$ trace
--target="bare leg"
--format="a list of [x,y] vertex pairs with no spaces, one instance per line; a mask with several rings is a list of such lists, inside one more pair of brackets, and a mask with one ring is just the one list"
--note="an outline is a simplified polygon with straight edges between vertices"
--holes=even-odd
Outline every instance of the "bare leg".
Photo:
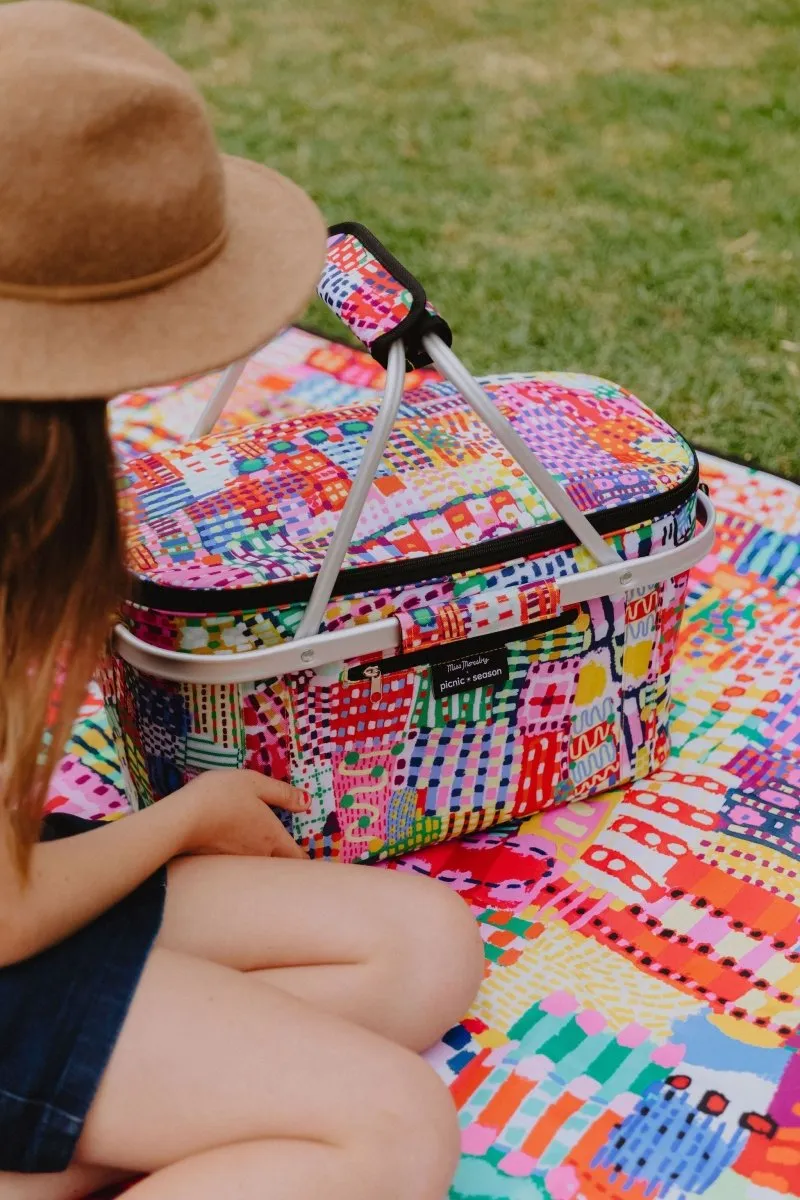
[[476,924],[463,900],[444,886],[417,876],[360,866],[221,857],[183,859],[171,864],[166,909],[159,945],[252,973],[266,982],[416,1050],[426,1049],[465,1014],[477,991],[483,972],[483,950]]
[[125,1180],[130,1174],[110,1169],[76,1165],[63,1172],[55,1174],[37,1175],[0,1172],[0,1200],[83,1200],[103,1188]]
[[[159,946],[247,972],[246,981],[268,985],[258,997],[276,988],[415,1049],[426,1048],[465,1013],[482,976],[482,949],[474,921],[462,901],[444,887],[421,878],[369,868],[272,860],[211,857],[181,860],[171,865],[167,905]],[[203,1200],[194,1173],[202,1174],[204,1180],[219,1179],[218,1195],[230,1195],[231,1157],[246,1159],[263,1184],[264,1156],[277,1163],[280,1154],[294,1154],[294,1145],[279,1151],[277,1139],[270,1139],[265,1147],[216,1147],[160,1174],[133,1189],[131,1199],[189,1194]],[[75,1200],[126,1175],[115,1168],[77,1165],[59,1176],[0,1175],[0,1200]],[[308,1080],[315,1080],[316,1066],[306,1066]],[[350,1064],[342,1066],[342,1079],[349,1079]],[[290,1012],[305,1012],[304,1005],[291,1005]],[[241,1137],[241,1131],[231,1131],[231,1141]],[[382,1183],[372,1195],[384,1196]],[[154,1186],[178,1190],[152,1192]],[[425,1116],[415,1102],[415,1117]]]
[[238,1200],[394,1200],[443,1200],[457,1160],[458,1140],[455,1113],[445,1088],[421,1059],[379,1037],[228,968],[158,948],[152,953],[84,1130],[77,1161],[153,1174],[130,1191],[131,1200],[213,1200],[223,1195]]

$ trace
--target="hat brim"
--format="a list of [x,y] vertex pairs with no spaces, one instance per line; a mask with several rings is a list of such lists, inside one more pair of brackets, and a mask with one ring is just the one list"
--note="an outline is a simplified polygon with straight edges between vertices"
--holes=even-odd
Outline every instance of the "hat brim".
[[0,298],[0,399],[35,400],[107,399],[117,394],[209,372],[252,353],[302,311],[322,273],[327,233],[319,210],[303,190],[277,172],[248,160],[224,156],[230,233],[220,253],[199,270],[158,289],[121,299],[67,303]]

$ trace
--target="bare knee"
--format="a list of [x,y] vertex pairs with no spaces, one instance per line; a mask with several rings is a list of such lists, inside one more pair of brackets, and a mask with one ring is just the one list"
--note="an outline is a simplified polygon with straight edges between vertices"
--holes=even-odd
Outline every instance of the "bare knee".
[[446,885],[419,879],[425,890],[423,899],[429,943],[426,947],[428,955],[446,972],[449,995],[454,1008],[453,1020],[460,1020],[464,1016],[475,998],[484,976],[485,964],[484,948],[477,920],[463,899]]
[[445,885],[420,877],[396,873],[394,877],[397,885],[394,911],[396,915],[383,944],[385,960],[396,978],[402,976],[397,985],[406,1012],[414,1012],[419,1028],[418,1037],[407,1043],[418,1049],[426,1049],[466,1014],[479,989],[484,974],[484,950],[477,923],[464,901]]
[[375,1179],[375,1195],[383,1194],[387,1178],[394,1181],[397,1195],[409,1200],[439,1200],[446,1195],[459,1161],[460,1141],[457,1114],[449,1090],[422,1059],[400,1051],[401,1058],[393,1064],[391,1078],[385,1095],[371,1098],[365,1107],[364,1118],[352,1132],[352,1142],[344,1149],[357,1161],[359,1172]]

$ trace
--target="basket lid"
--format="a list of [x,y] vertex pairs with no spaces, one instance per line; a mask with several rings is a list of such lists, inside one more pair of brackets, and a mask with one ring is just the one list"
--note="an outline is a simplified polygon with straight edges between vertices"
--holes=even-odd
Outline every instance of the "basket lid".
[[[378,405],[362,403],[225,434],[131,459],[124,465],[122,492],[128,527],[129,566],[146,587],[228,591],[312,579],[319,569],[360,460]],[[560,520],[539,491],[449,383],[433,381],[406,396],[343,568],[371,568],[478,546],[504,536],[555,524]],[[688,442],[632,395],[605,380],[575,374],[496,375],[481,381],[492,399],[582,511],[593,514],[623,510],[630,521],[631,505],[666,498],[696,475],[696,458]]]

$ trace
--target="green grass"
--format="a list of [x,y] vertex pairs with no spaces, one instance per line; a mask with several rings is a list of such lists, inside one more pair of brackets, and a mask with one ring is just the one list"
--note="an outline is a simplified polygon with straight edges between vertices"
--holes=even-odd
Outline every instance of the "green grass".
[[[426,285],[429,296],[454,327],[457,347],[473,369],[579,369],[611,377],[638,393],[695,441],[800,476],[800,336],[798,284],[800,261],[800,8],[797,0],[422,0],[222,0],[102,0],[94,5],[135,24],[192,72],[207,97],[225,148],[269,163],[292,176],[312,193],[330,221],[357,219],[369,225]],[[307,317],[332,333],[339,326],[318,307]]]

